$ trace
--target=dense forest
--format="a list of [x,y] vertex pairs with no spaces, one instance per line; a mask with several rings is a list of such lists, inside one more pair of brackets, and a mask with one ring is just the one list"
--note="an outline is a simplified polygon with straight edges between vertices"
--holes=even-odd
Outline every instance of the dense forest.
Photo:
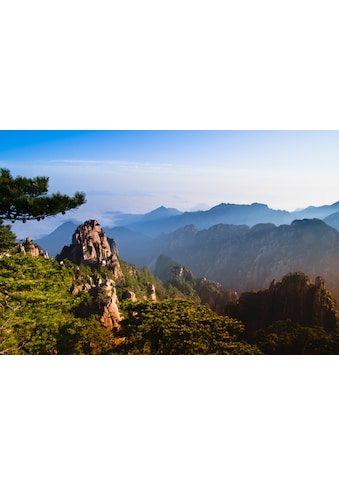
[[[127,290],[141,300],[131,301],[122,301],[119,307],[122,320],[117,328],[106,328],[100,318],[100,309],[105,303],[105,292],[89,293],[82,283],[90,279],[99,281],[107,276],[107,271],[89,268],[85,266],[79,267],[70,262],[64,264],[42,257],[33,257],[24,253],[12,254],[7,253],[0,258],[0,354],[189,354],[260,353],[257,348],[242,341],[243,324],[227,316],[219,316],[210,309],[193,301],[184,299],[183,295],[172,286],[166,289],[147,269],[138,270],[122,263],[123,272],[126,276],[117,286],[117,294],[122,297]],[[159,301],[146,300],[146,286],[151,281],[156,282]],[[84,288],[75,295],[71,290],[80,284]]]
[[246,292],[236,299],[234,295],[224,291],[220,284],[196,277],[187,269],[166,258],[167,270],[162,274],[163,280],[153,275],[148,268],[141,269],[118,259],[119,271],[106,266],[77,264],[67,259],[58,261],[49,257],[28,238],[25,246],[17,244],[9,226],[1,224],[0,232],[0,354],[199,354],[339,354],[339,337],[337,333],[335,302],[332,296],[326,289],[322,280],[314,283],[307,276],[296,273],[288,275],[280,282],[275,282],[271,288],[260,292]]

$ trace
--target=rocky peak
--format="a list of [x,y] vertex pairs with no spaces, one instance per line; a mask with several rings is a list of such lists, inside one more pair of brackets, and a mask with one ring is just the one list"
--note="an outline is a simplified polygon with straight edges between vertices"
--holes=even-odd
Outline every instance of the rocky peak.
[[109,240],[101,227],[99,222],[95,220],[89,220],[78,226],[72,237],[72,244],[64,247],[61,253],[57,258],[60,261],[64,259],[68,259],[78,265],[82,264],[97,267],[101,267],[106,266],[112,270],[115,278],[121,278],[123,277],[118,258],[119,257],[117,246],[114,240]]
[[18,251],[19,252],[28,254],[34,257],[38,257],[41,256],[47,259],[49,254],[38,246],[34,244],[33,240],[29,237],[27,237],[25,241],[25,242],[19,244]]

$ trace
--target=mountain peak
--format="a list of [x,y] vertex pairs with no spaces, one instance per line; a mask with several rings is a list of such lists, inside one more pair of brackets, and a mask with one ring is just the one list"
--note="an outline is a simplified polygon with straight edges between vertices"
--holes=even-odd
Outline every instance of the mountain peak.
[[168,208],[163,205],[147,213],[143,216],[143,220],[151,220],[161,218],[174,216],[183,214],[178,209],[174,208]]
[[59,260],[68,259],[78,265],[82,264],[92,266],[106,266],[113,270],[114,277],[121,278],[122,274],[118,258],[118,250],[114,240],[109,242],[105,233],[97,220],[89,220],[78,226],[72,237],[72,244],[64,247],[60,255],[57,259]]

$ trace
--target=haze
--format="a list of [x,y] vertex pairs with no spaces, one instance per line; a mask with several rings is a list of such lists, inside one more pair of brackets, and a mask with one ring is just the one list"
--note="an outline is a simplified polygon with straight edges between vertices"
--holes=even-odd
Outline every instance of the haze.
[[29,176],[44,175],[50,177],[50,192],[59,191],[71,194],[78,190],[86,192],[87,203],[76,211],[70,212],[63,219],[59,217],[25,226],[15,222],[13,229],[19,237],[29,229],[32,236],[45,234],[69,217],[82,221],[89,218],[96,218],[103,224],[114,225],[114,211],[133,213],[145,213],[162,205],[176,208],[182,211],[210,207],[222,202],[245,203],[259,202],[268,204],[271,208],[292,210],[310,205],[332,204],[338,200],[339,158],[339,131],[1,131],[0,136],[0,167],[10,169],[12,174]]

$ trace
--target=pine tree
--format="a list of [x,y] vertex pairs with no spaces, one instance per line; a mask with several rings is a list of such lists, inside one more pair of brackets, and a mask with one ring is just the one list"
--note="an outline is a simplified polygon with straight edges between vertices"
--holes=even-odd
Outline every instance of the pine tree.
[[14,246],[16,237],[14,233],[11,230],[10,226],[8,225],[4,225],[2,224],[2,220],[0,218],[0,254],[4,251],[5,251],[9,249]]
[[59,192],[47,196],[49,177],[41,177],[27,178],[22,176],[12,177],[8,169],[0,169],[0,219],[15,221],[21,220],[25,222],[28,220],[40,220],[60,213],[64,213],[69,210],[74,209],[86,202],[84,193],[80,192],[76,192],[72,198]]

